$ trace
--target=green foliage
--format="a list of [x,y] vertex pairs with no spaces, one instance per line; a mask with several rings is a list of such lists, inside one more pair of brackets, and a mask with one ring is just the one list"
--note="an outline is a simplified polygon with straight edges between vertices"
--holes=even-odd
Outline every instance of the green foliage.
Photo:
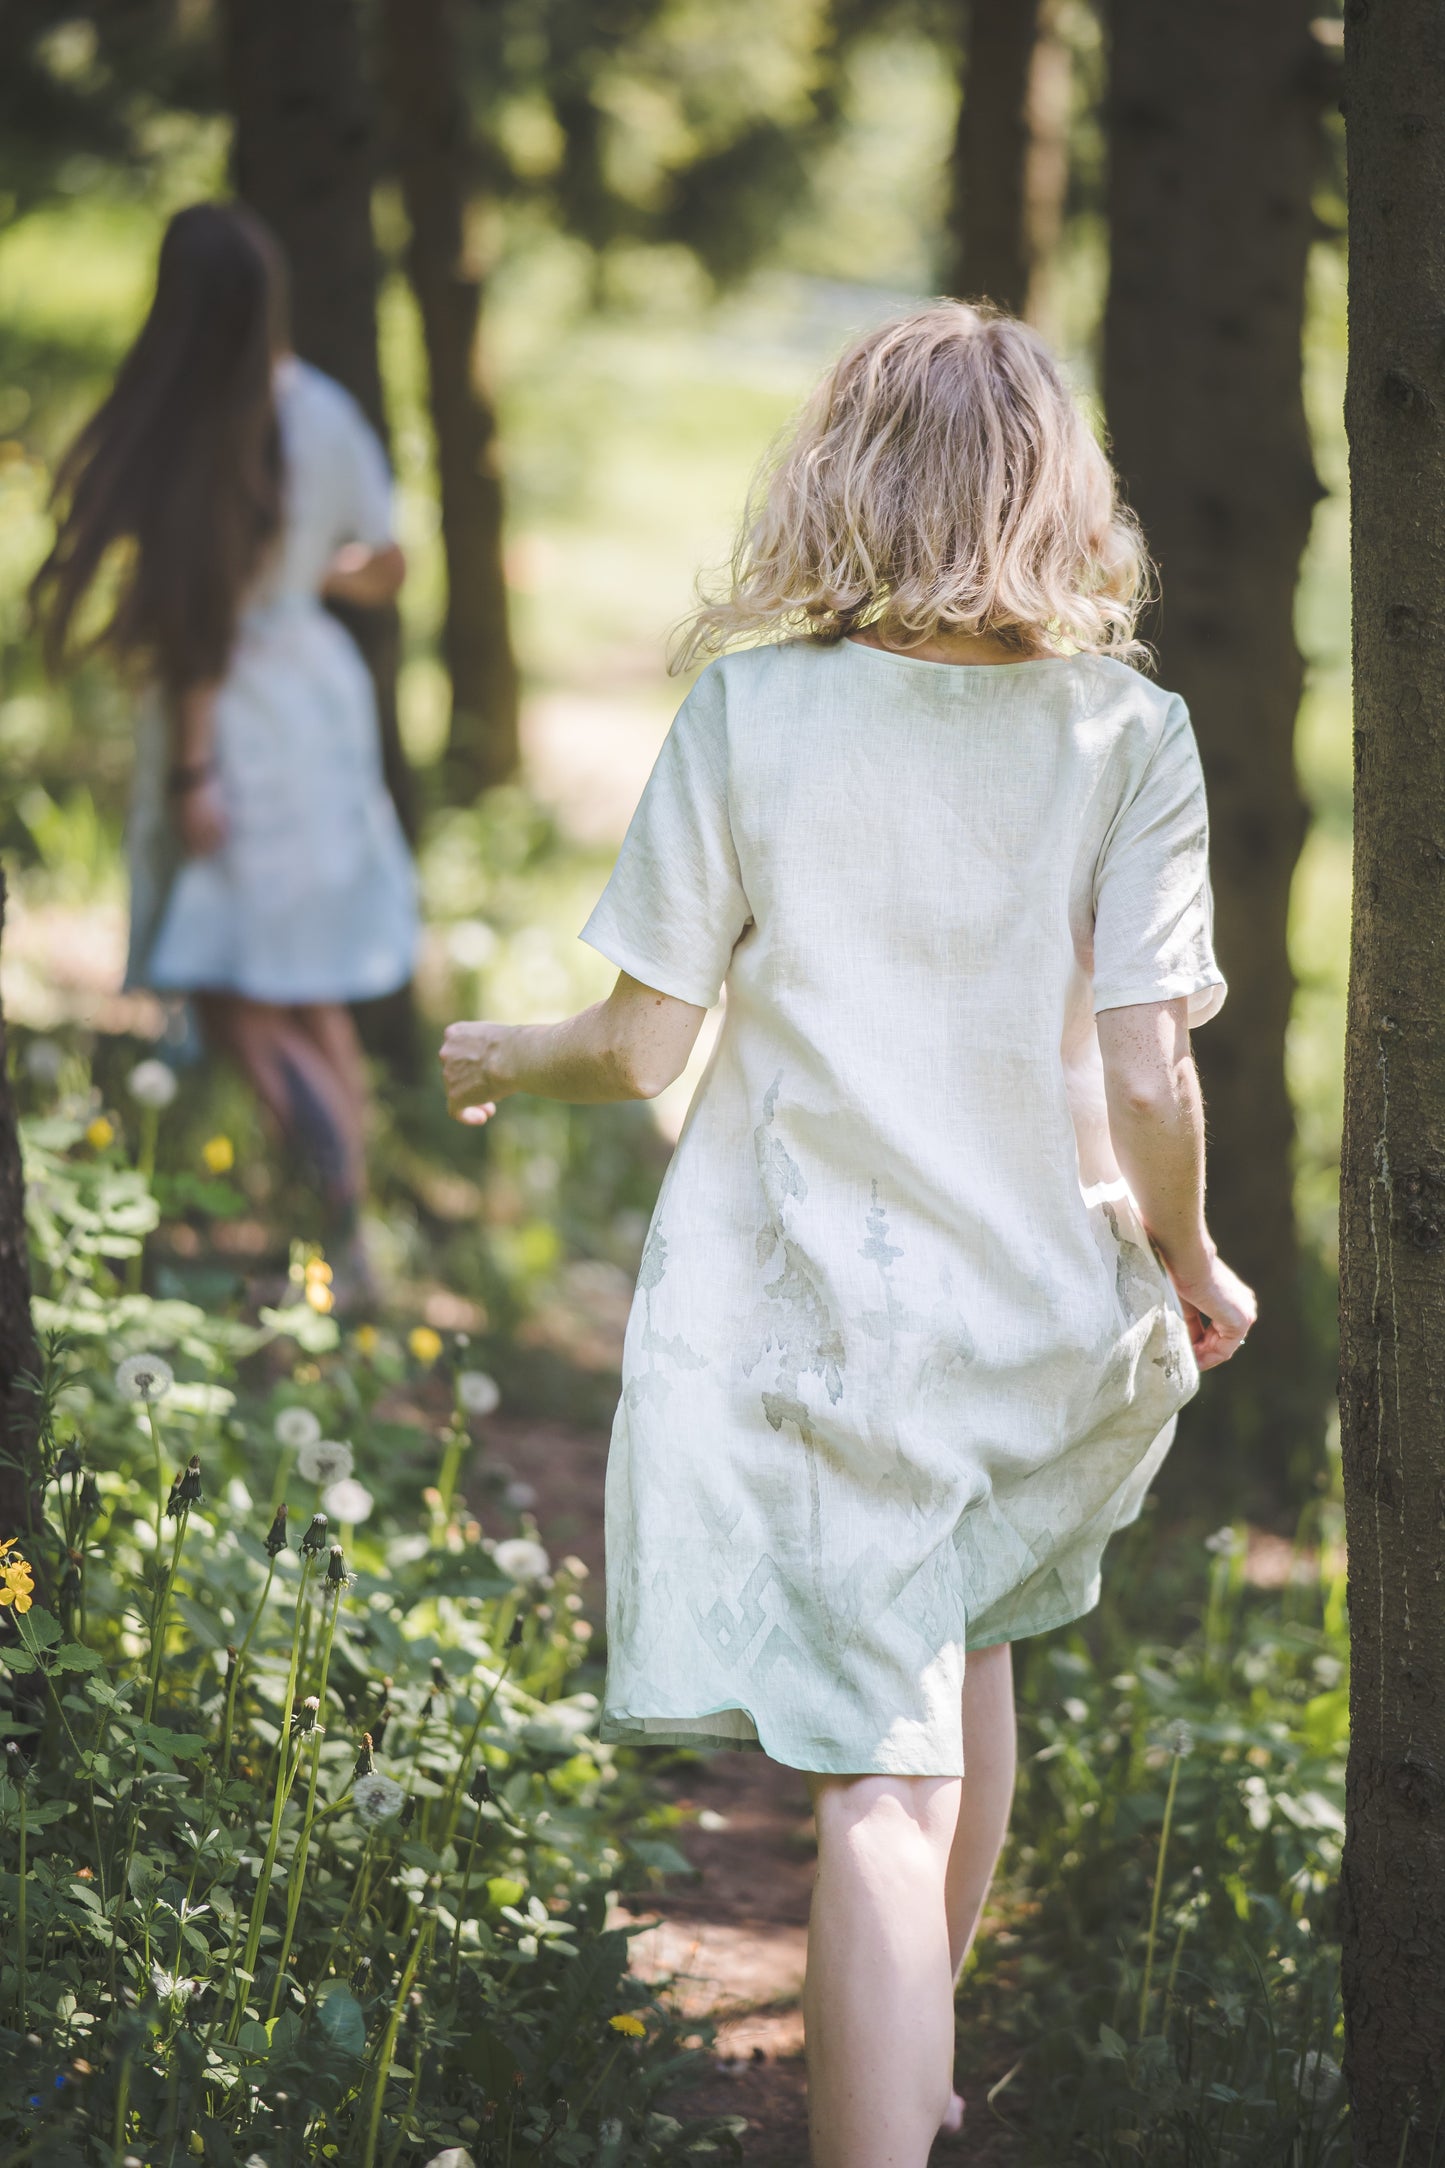
[[1083,1628],[1021,1649],[1019,1700],[1024,1752],[1002,1932],[981,1944],[965,2007],[1017,2042],[1020,2061],[994,2108],[1024,2131],[1029,2158],[1121,2168],[1343,2168],[1349,2157],[1340,2071],[1335,1907],[1343,1813],[1347,1713],[1344,1571],[1335,1513],[1323,1513],[1315,1551],[1296,1550],[1289,1584],[1265,1595],[1245,1582],[1243,1539],[1227,1528],[1210,1540],[1207,1601],[1192,1633],[1168,1615],[1168,1572],[1147,1522],[1116,1561],[1111,1599]]
[[[736,2122],[682,2123],[665,2103],[692,2060],[673,2021],[627,1973],[627,1932],[608,1925],[610,1891],[646,1882],[659,1864],[628,1775],[595,1739],[579,1560],[552,1565],[532,1535],[494,1544],[459,1496],[490,1390],[460,1371],[435,1431],[418,1426],[412,1395],[434,1395],[452,1366],[438,1335],[418,1331],[405,1352],[374,1331],[341,1333],[320,1268],[300,1263],[289,1299],[252,1325],[139,1291],[138,1254],[159,1215],[151,1184],[104,1126],[57,1114],[28,1125],[39,1321],[49,1343],[40,1407],[44,1521],[0,1554],[0,2153],[57,2168],[117,2162],[134,2146],[151,2162],[418,2164],[459,2145],[479,2164],[668,2163],[735,2152]],[[348,1521],[344,1554],[325,1511]]]

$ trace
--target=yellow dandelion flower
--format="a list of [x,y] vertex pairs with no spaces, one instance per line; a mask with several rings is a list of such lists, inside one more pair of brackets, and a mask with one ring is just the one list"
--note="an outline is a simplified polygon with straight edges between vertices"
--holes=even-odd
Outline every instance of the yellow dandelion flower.
[[443,1343],[439,1334],[429,1326],[420,1325],[412,1329],[408,1337],[408,1348],[417,1361],[426,1364],[432,1364],[439,1358],[443,1350]]
[[215,1175],[221,1175],[230,1171],[235,1165],[235,1150],[231,1139],[222,1133],[209,1138],[202,1147],[201,1156],[208,1171]]
[[353,1337],[357,1352],[368,1359],[375,1355],[380,1343],[380,1335],[376,1327],[370,1324],[363,1324],[356,1329]]
[[626,2012],[612,2016],[608,2021],[611,2029],[630,2038],[645,2038],[646,2028],[642,2020],[632,2013]]
[[103,1115],[92,1120],[84,1132],[85,1141],[97,1152],[106,1149],[115,1141],[116,1132],[112,1123]]
[[305,1300],[313,1310],[322,1315],[329,1314],[334,1306],[334,1296],[330,1286],[320,1279],[308,1277],[305,1288]]

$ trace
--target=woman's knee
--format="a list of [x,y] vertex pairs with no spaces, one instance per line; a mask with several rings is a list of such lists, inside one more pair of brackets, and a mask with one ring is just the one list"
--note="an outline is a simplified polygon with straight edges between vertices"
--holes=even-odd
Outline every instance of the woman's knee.
[[815,1775],[809,1779],[821,1857],[843,1849],[861,1858],[907,1858],[916,1862],[929,1858],[944,1863],[957,1825],[961,1783],[959,1778],[867,1775],[840,1777]]

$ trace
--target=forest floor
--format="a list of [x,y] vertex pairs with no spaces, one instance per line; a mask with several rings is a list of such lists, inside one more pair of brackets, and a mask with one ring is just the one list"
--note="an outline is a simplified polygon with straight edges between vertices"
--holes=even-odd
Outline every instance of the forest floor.
[[[641,1977],[660,1983],[684,2016],[707,2026],[714,2036],[710,2071],[678,2108],[691,2115],[743,2115],[750,2125],[742,2150],[750,2168],[808,2168],[807,2117],[800,2000],[814,1862],[812,1821],[803,1778],[756,1752],[718,1751],[674,1768],[662,1790],[688,1818],[668,1835],[693,1865],[694,1875],[630,1900],[618,1923],[645,1922],[633,1945],[633,1968]],[[581,1556],[590,1568],[589,1607],[600,1619],[603,1599],[602,1505],[606,1434],[563,1423],[499,1417],[489,1427],[488,1446],[537,1491],[536,1516],[549,1546]],[[936,2158],[967,2158],[972,2168],[1014,2168],[1020,2157],[1013,2134],[992,2115],[985,2095],[1010,2066],[1006,2042],[969,2039],[961,2030],[958,2082],[968,2104],[967,2147],[939,2143]]]

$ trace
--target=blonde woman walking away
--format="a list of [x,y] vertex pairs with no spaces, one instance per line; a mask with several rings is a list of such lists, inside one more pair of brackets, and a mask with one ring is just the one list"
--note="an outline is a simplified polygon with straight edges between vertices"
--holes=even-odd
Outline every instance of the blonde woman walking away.
[[804,2001],[817,2168],[923,2168],[938,2132],[955,2128],[953,1992],[1005,1833],[1015,1771],[1010,1643],[1076,1619],[1096,1602],[1106,1539],[1135,1516],[1201,1371],[1234,1355],[1255,1317],[1252,1294],[1217,1256],[1204,1219],[1202,1110],[1188,1036],[1225,998],[1212,950],[1204,787],[1185,707],[1133,667],[1144,552],[1100,451],[1039,338],[1020,323],[949,302],[862,338],[823,382],[760,488],[738,544],[729,591],[691,621],[681,659],[713,654],[671,730],[586,938],[621,970],[609,999],[557,1027],[454,1024],[442,1055],[453,1113],[480,1122],[517,1091],[582,1102],[654,1094],[680,1074],[707,1009],[727,986],[726,1020],[660,1195],[640,1271],[608,1474],[608,1739],[702,1746],[753,1743],[809,1777],[820,1845]]
[[133,894],[128,983],[193,997],[210,1042],[241,1066],[321,1192],[342,1252],[351,1244],[364,1176],[365,1070],[348,1003],[393,992],[410,978],[417,930],[412,864],[384,783],[372,681],[354,642],[322,605],[331,598],[377,607],[396,596],[406,567],[391,530],[391,480],[380,445],[347,392],[288,351],[283,266],[270,234],[241,207],[200,203],[176,214],[163,238],[153,307],[108,396],[57,472],[57,539],[31,590],[49,661],[60,670],[73,656],[75,626],[98,579],[115,570],[112,611],[93,640],[129,670],[136,685],[137,757],[129,835]]

